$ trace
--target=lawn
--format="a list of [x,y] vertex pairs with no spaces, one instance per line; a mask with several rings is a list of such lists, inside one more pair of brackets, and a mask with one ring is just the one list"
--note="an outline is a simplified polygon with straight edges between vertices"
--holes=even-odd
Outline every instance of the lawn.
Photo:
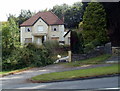
[[118,64],[113,64],[112,66],[100,67],[87,69],[77,70],[69,71],[61,72],[57,72],[45,74],[40,75],[30,78],[34,81],[46,82],[59,80],[70,79],[80,78],[87,77],[92,77],[101,75],[105,75],[114,74],[118,73]]
[[106,54],[93,58],[86,59],[84,60],[76,61],[69,63],[64,63],[62,64],[68,67],[73,67],[80,66],[86,64],[98,64],[105,63],[105,59],[106,60],[112,56],[108,54]]

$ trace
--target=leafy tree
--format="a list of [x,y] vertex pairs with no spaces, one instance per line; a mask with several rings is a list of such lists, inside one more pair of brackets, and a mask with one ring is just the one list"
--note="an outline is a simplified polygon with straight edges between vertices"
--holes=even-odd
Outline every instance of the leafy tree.
[[71,6],[66,5],[68,4],[58,5],[54,6],[52,10],[50,11],[53,11],[60,19],[64,20],[65,26],[67,28],[74,28],[78,27],[79,22],[83,19],[81,18],[83,14],[82,12],[82,8],[80,7],[82,7],[82,3],[81,2],[77,2],[75,3]]
[[64,17],[65,11],[70,7],[66,4],[63,4],[61,5],[57,5],[53,6],[53,9],[49,11],[55,12],[54,13],[61,19]]
[[65,18],[65,24],[67,28],[74,28],[78,27],[79,22],[82,20],[81,16],[82,18],[82,13],[81,6],[82,6],[81,2],[76,2],[78,3],[74,3],[73,6],[72,6],[65,11],[65,16],[64,14]]
[[3,51],[2,49],[3,53],[2,51],[3,55],[4,55],[8,54],[9,56],[9,54],[13,49],[19,45],[19,30],[18,26],[13,18],[10,18],[8,22],[4,23],[3,22],[2,29],[2,45]]
[[101,44],[105,44],[108,40],[108,38],[106,32],[106,15],[105,11],[103,7],[100,3],[91,3],[93,2],[89,3],[87,7],[86,6],[86,11],[84,13],[83,19],[83,23],[82,28],[83,26],[83,31],[82,31],[85,42],[85,44],[87,44],[91,42],[95,41],[99,42],[98,45]]
[[21,11],[18,17],[17,18],[17,22],[19,25],[23,23],[25,21],[31,17],[36,13],[34,12],[29,11],[31,10],[21,10]]

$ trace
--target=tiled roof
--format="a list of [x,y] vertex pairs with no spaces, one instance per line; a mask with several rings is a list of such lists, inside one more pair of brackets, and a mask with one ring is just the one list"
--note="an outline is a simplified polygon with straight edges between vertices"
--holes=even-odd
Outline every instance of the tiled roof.
[[58,18],[53,12],[47,12],[49,11],[45,12],[39,12],[24,22],[19,26],[33,26],[39,18],[40,18],[49,25],[60,25],[64,24],[63,21]]

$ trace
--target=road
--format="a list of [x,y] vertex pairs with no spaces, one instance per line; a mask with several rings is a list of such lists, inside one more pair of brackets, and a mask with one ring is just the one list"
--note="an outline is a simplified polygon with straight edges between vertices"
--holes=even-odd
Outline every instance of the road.
[[3,89],[91,89],[106,88],[118,88],[118,76],[114,77],[107,77],[103,78],[89,79],[85,80],[69,81],[61,82],[45,83],[27,83],[12,85],[3,85]]
[[111,87],[113,88],[118,86],[118,77],[112,77],[96,79],[83,80],[73,81],[60,82],[50,83],[32,83],[27,81],[26,79],[28,79],[34,76],[41,74],[49,73],[53,72],[57,72],[70,70],[74,70],[90,68],[105,66],[110,66],[110,64],[102,64],[98,65],[93,65],[85,67],[80,67],[70,68],[66,68],[61,65],[52,65],[44,67],[36,68],[31,69],[26,71],[21,72],[11,75],[10,75],[0,78],[0,82],[1,80],[2,82],[1,84],[3,89],[16,89],[14,88],[19,89],[78,89],[95,88],[102,88],[106,87],[111,88]]

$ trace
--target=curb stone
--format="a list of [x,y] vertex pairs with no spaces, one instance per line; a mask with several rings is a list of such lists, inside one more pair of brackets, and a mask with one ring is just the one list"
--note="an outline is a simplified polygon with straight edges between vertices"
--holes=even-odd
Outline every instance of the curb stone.
[[27,81],[34,83],[49,83],[58,82],[71,81],[84,80],[91,79],[100,78],[109,77],[120,76],[120,73],[115,73],[117,74],[111,74],[105,75],[93,76],[89,76],[77,78],[69,79],[58,80],[50,81],[36,81],[31,79],[27,79]]

